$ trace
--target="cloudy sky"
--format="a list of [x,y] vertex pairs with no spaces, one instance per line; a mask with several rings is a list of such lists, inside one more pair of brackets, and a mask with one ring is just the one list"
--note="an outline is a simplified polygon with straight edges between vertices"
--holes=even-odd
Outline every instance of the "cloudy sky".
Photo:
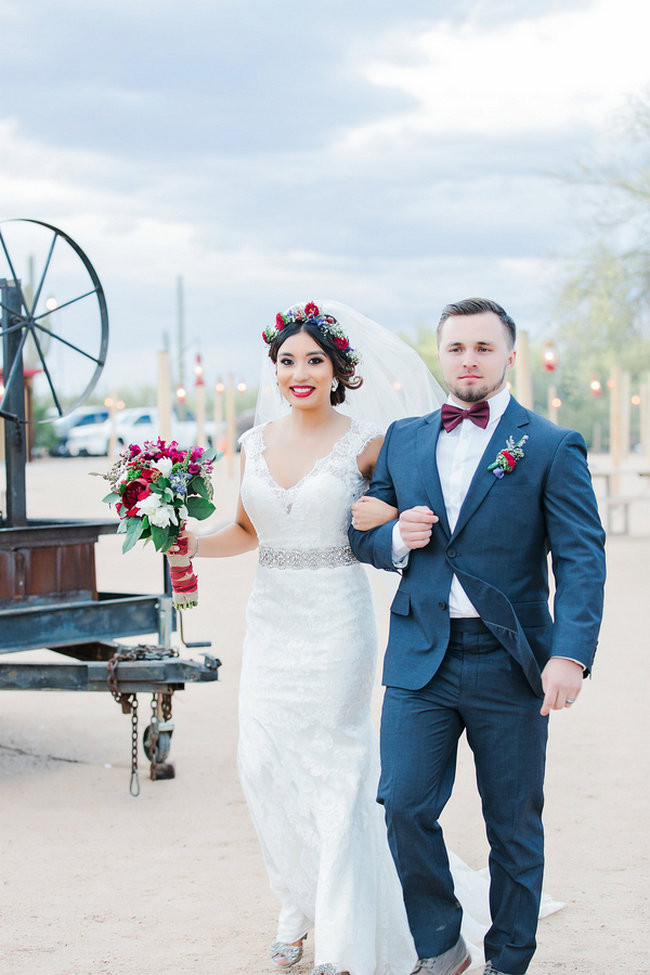
[[34,217],[64,229],[84,248],[102,279],[112,332],[101,388],[155,380],[156,353],[167,333],[176,355],[177,278],[182,275],[185,293],[186,371],[200,350],[209,384],[226,371],[254,383],[259,363],[260,331],[279,310],[300,299],[326,297],[341,299],[399,332],[436,322],[442,304],[475,293],[497,298],[533,335],[548,329],[546,290],[554,272],[553,255],[569,254],[580,245],[583,207],[579,192],[556,177],[579,162],[606,155],[615,136],[615,121],[629,97],[646,89],[650,81],[645,8],[636,0],[404,0],[399,4],[385,0],[83,0],[0,0],[2,51],[0,66],[0,217]]

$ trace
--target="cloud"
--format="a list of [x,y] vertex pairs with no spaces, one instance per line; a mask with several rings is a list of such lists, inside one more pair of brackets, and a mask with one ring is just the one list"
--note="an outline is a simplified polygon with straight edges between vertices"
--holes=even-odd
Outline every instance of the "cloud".
[[413,107],[388,118],[352,130],[344,148],[359,152],[382,149],[407,151],[424,139],[472,134],[492,139],[504,135],[562,131],[575,125],[601,127],[609,113],[630,93],[648,84],[649,76],[644,32],[637,29],[639,8],[635,0],[601,0],[580,9],[568,9],[531,17],[522,16],[486,29],[472,18],[461,24],[442,21],[413,30],[397,31],[390,46],[397,56],[371,57],[358,65],[360,75],[376,85],[409,97]]
[[45,4],[7,1],[0,81],[7,93],[1,125],[0,213],[49,220],[76,238],[95,264],[105,288],[111,321],[109,358],[103,379],[107,387],[155,373],[155,352],[166,336],[176,345],[176,280],[183,275],[186,295],[186,356],[202,351],[208,376],[231,370],[254,383],[259,357],[259,332],[276,311],[305,296],[339,298],[397,329],[435,320],[442,303],[481,291],[504,302],[520,320],[544,328],[546,253],[570,249],[577,241],[581,193],[549,176],[596,146],[607,129],[608,114],[627,91],[640,90],[650,78],[636,6],[629,0],[582,2],[459,2],[442,19],[429,0],[411,0],[398,8],[387,0],[376,0],[371,10],[335,0],[321,7],[290,0],[270,4],[225,0],[186,0],[180,17],[176,0]]

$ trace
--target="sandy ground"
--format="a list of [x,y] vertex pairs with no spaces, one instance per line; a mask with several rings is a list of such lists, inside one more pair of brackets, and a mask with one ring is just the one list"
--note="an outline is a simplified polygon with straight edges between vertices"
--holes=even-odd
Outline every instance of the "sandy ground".
[[[219,682],[188,687],[174,697],[175,730],[170,757],[177,767],[175,780],[151,782],[141,752],[141,796],[129,796],[130,724],[108,693],[3,692],[0,711],[0,975],[265,975],[278,970],[267,960],[276,909],[236,776],[236,697],[245,605],[256,562],[255,553],[237,559],[200,563],[201,605],[187,618],[187,639],[210,639],[223,664]],[[648,705],[649,662],[647,628],[643,624],[650,560],[650,525],[643,513],[634,516],[633,535],[611,537],[606,611],[595,674],[573,709],[552,716],[547,783],[547,889],[567,907],[541,923],[532,975],[563,973],[642,975],[650,972],[648,924]],[[102,483],[86,477],[88,470],[105,470],[105,460],[41,460],[29,466],[29,516],[105,517]],[[443,819],[449,844],[474,867],[484,866],[486,847],[469,752],[462,749],[456,791]],[[117,538],[102,537],[97,550],[99,588],[158,592],[161,575],[160,559],[150,550],[121,556]],[[217,477],[219,508],[214,521],[230,517],[236,485],[223,467]],[[379,582],[375,591],[381,625],[386,618],[387,593]],[[310,951],[293,971],[302,975],[310,972]],[[48,652],[32,651],[18,656],[32,661]],[[148,710],[148,699],[142,696],[141,713]]]

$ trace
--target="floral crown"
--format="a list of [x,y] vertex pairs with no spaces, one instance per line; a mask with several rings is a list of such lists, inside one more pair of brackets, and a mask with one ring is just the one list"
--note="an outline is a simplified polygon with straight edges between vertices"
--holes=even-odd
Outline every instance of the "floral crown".
[[312,300],[303,306],[297,305],[293,306],[284,314],[280,313],[276,315],[275,326],[267,327],[261,334],[266,344],[271,345],[286,326],[293,324],[303,324],[308,322],[317,326],[320,330],[329,335],[337,348],[343,355],[351,366],[355,366],[360,360],[359,356],[351,346],[349,340],[337,320],[331,315],[321,312],[317,305]]

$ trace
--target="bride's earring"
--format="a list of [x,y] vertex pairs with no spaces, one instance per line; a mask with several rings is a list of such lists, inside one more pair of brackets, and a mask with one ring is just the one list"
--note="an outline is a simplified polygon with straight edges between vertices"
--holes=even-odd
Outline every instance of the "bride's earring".
[[334,392],[338,389],[339,383],[337,378],[336,377],[332,379],[331,387],[331,391]]

